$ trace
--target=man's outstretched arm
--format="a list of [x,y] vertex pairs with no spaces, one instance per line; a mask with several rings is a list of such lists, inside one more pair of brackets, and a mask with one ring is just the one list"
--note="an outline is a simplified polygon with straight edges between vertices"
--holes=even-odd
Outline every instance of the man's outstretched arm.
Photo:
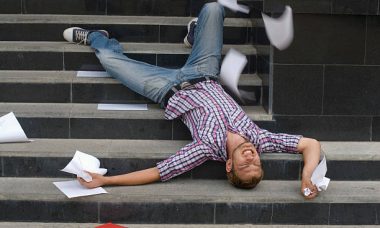
[[160,176],[159,171],[157,167],[152,167],[154,168],[150,168],[121,175],[111,176],[103,176],[98,174],[90,173],[93,179],[91,182],[87,182],[81,178],[78,178],[79,182],[84,186],[88,188],[94,188],[106,185],[141,185],[155,182],[160,180]]
[[311,179],[312,174],[319,162],[320,156],[320,152],[321,148],[320,144],[317,140],[309,138],[301,138],[297,147],[298,151],[303,154],[304,165],[302,173],[302,176],[301,191],[303,195],[303,189],[305,188],[309,188],[313,193],[306,197],[304,198],[310,199],[314,198],[317,196],[318,192],[317,188],[312,184]]

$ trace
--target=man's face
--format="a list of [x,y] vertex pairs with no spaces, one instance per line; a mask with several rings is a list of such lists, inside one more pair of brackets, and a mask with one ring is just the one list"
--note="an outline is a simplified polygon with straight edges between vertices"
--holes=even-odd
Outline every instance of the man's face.
[[260,176],[262,171],[260,158],[255,148],[252,143],[248,142],[246,142],[241,144],[233,151],[232,160],[234,169],[237,176],[242,180],[249,180],[253,178],[251,177],[258,177]]

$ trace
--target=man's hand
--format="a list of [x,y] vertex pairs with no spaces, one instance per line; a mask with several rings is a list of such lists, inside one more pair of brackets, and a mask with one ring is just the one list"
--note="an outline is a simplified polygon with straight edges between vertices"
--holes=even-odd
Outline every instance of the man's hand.
[[[302,173],[302,179],[301,190],[302,194],[305,198],[306,199],[311,199],[315,198],[318,194],[318,191],[316,187],[312,184],[311,179],[312,174],[319,162],[320,154],[320,144],[317,140],[309,138],[301,138],[297,148],[298,151],[303,154],[304,164],[304,165]],[[309,188],[312,193],[308,196],[304,196],[304,192],[303,192],[305,188]]]
[[[302,178],[301,189],[301,193],[304,197],[306,199],[311,199],[315,198],[318,194],[318,190],[316,186],[312,184],[310,178]],[[304,195],[304,190],[305,188],[309,188],[311,192],[311,194],[307,196]]]
[[82,185],[88,188],[94,188],[102,186],[106,184],[106,178],[108,177],[101,176],[103,175],[87,172],[92,177],[92,181],[88,182],[86,182],[83,178],[79,177],[77,177],[77,178],[81,185]]

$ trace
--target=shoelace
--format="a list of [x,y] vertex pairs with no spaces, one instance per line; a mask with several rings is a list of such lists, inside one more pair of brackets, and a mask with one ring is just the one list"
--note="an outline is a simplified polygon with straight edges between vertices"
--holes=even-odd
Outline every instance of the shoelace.
[[85,44],[87,43],[87,39],[88,31],[84,30],[75,30],[75,40],[77,41],[81,41],[77,44],[81,44],[83,42]]

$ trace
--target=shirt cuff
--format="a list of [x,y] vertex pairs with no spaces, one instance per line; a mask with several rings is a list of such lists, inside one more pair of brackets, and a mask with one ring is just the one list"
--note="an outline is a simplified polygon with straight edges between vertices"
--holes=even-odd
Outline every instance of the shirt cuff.
[[159,171],[160,178],[162,182],[164,182],[170,179],[171,179],[170,172],[167,171],[167,165],[165,161],[166,160],[162,161],[161,161],[156,164]]

